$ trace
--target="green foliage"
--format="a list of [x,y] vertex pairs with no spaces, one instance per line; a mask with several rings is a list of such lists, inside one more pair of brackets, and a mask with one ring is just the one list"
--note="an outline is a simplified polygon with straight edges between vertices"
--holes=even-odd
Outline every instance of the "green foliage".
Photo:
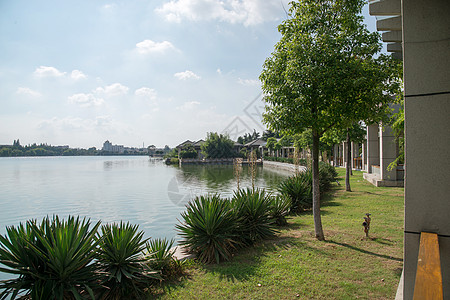
[[271,214],[271,218],[275,221],[275,224],[279,226],[283,226],[287,225],[287,220],[286,218],[290,211],[292,205],[292,201],[290,197],[289,197],[285,195],[281,194],[274,197],[271,197],[271,206],[270,210]]
[[103,290],[103,297],[106,299],[137,299],[143,297],[145,288],[147,287],[151,279],[156,279],[160,277],[145,264],[145,259],[143,252],[148,239],[143,239],[143,231],[138,231],[138,225],[132,225],[122,222],[119,224],[109,224],[101,226],[101,234],[98,235],[99,244],[98,259],[102,272],[106,275],[103,280],[102,285],[107,287],[107,290]]
[[9,295],[13,300],[21,291],[35,299],[63,299],[74,298],[79,299],[88,295],[93,299],[93,288],[97,286],[98,275],[96,271],[95,256],[95,251],[98,242],[94,238],[100,223],[96,223],[91,230],[89,220],[70,217],[65,222],[56,216],[52,219],[45,217],[40,225],[34,220],[28,221],[25,225],[21,223],[17,228],[13,226],[7,228],[6,236],[0,236],[0,263],[7,267],[1,267],[0,271],[18,276],[13,279],[0,282],[0,298],[5,299]]
[[211,132],[207,134],[206,142],[201,145],[202,151],[206,158],[231,158],[237,155],[234,150],[234,142],[226,135]]
[[244,145],[245,144],[255,140],[259,138],[260,137],[260,133],[258,131],[257,133],[255,129],[254,130],[252,134],[248,133],[246,133],[242,136],[239,136],[237,140],[237,142]]
[[196,254],[199,260],[206,263],[218,263],[223,260],[227,260],[231,258],[232,251],[236,248],[237,243],[236,226],[236,218],[229,201],[222,199],[217,195],[202,196],[198,197],[188,203],[186,211],[180,214],[183,219],[183,223],[175,225],[183,239],[180,244],[187,246],[191,253]]
[[399,154],[397,158],[386,168],[390,171],[397,167],[400,164],[404,164],[405,147],[404,122],[405,122],[404,117],[404,99],[402,93],[399,97],[401,98],[400,103],[400,108],[398,112],[394,114],[391,118],[391,126],[395,135],[399,150]]
[[146,248],[147,252],[148,264],[151,269],[159,271],[164,279],[172,279],[179,276],[183,273],[183,262],[175,258],[173,254],[173,249],[174,240],[168,240],[166,238],[162,239],[153,239],[146,243]]
[[276,232],[273,225],[274,221],[271,215],[271,197],[262,189],[252,189],[248,188],[235,191],[231,201],[232,207],[236,214],[238,226],[237,231],[242,243],[246,245],[251,245],[256,242],[274,235]]
[[277,139],[274,137],[270,137],[267,139],[266,146],[270,151],[273,151],[275,148],[275,144],[277,143]]
[[391,57],[384,55],[374,56],[381,48],[378,33],[370,33],[364,24],[361,10],[365,2],[361,0],[346,1],[334,0],[303,0],[291,2],[290,15],[278,28],[282,36],[271,56],[265,60],[260,78],[265,96],[266,108],[263,119],[270,129],[287,134],[299,134],[308,128],[312,130],[312,165],[314,181],[314,210],[316,234],[318,239],[324,239],[320,216],[320,195],[318,189],[318,165],[319,139],[324,133],[332,128],[342,129],[362,120],[368,123],[376,121],[388,115],[392,94],[399,90],[398,65]]
[[193,158],[197,158],[198,156],[197,152],[192,145],[185,145],[180,152],[180,157],[183,158],[188,158],[186,159]]
[[[311,208],[312,206],[312,173],[310,169],[290,177],[279,184],[278,189],[279,193],[290,198],[291,200],[291,207],[290,211],[293,213],[298,213]],[[332,182],[335,182],[337,177],[337,173],[334,167],[327,163],[321,162],[319,165],[319,176],[320,190],[322,194],[330,188]]]
[[172,158],[178,158],[178,152],[176,148],[174,148],[172,149],[165,154],[164,157],[165,159]]
[[290,213],[298,213],[303,211],[312,207],[312,174],[310,170],[305,171],[290,177],[279,184],[278,189],[279,193],[291,199]]

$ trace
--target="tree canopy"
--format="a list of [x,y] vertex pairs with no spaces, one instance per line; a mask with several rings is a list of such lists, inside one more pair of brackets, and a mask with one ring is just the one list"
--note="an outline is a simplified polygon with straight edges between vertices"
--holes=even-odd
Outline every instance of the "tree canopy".
[[201,146],[202,151],[206,158],[231,158],[237,155],[234,150],[234,143],[227,135],[219,134],[215,132],[208,133],[205,142]]
[[384,55],[374,56],[381,48],[378,33],[370,33],[364,25],[361,10],[365,2],[361,0],[302,0],[290,3],[289,17],[277,28],[282,36],[271,56],[266,59],[260,76],[266,107],[263,119],[270,129],[285,134],[298,134],[309,128],[312,132],[313,208],[316,236],[320,240],[324,239],[320,216],[320,195],[318,177],[318,163],[319,139],[324,133],[332,128],[344,129],[361,120],[372,122],[377,120],[388,113],[389,109],[388,103],[392,101],[391,94],[398,86],[395,79],[395,64],[390,57]]

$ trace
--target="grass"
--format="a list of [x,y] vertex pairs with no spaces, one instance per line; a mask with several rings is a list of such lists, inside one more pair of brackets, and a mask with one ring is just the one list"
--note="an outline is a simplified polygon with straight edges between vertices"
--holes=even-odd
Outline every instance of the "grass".
[[[235,255],[231,261],[217,265],[206,265],[190,262],[187,271],[188,275],[179,282],[165,285],[154,291],[153,297],[160,299],[338,299],[394,299],[402,268],[403,236],[403,188],[376,188],[362,179],[362,172],[354,171],[351,182],[353,192],[345,192],[345,187],[334,185],[329,193],[323,197],[322,212],[322,220],[326,241],[317,241],[314,237],[313,217],[310,211],[289,219],[288,223],[275,238],[262,242]],[[369,239],[365,238],[362,223],[366,212],[372,213],[372,219]],[[342,183],[345,169],[337,169]]]

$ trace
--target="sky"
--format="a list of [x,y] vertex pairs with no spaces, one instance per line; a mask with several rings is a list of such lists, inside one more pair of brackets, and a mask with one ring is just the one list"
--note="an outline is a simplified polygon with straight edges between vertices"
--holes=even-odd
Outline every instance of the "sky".
[[[50,1],[0,0],[0,145],[12,144],[18,138],[22,145],[46,143],[53,145],[68,145],[73,148],[102,147],[104,141],[131,147],[177,145],[188,139],[194,141],[206,138],[207,132],[228,133],[233,140],[247,132],[264,130],[261,120],[264,104],[261,99],[261,87],[258,79],[265,59],[269,57],[280,37],[276,27],[286,18],[290,0],[142,0],[127,1],[81,0]],[[366,6],[364,13],[369,30],[375,31],[375,18],[368,15]]]

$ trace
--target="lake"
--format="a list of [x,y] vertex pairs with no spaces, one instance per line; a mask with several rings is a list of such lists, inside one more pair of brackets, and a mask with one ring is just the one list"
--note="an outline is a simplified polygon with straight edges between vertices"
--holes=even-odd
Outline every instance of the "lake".
[[[162,161],[142,156],[131,157],[127,156],[97,156],[93,157],[83,156],[81,157],[42,157],[0,158],[0,233],[4,235],[6,226],[15,225],[30,219],[42,220],[44,216],[57,214],[61,217],[76,215],[90,218],[93,223],[100,219],[103,223],[111,222],[128,221],[133,224],[138,224],[140,229],[145,232],[145,237],[164,237],[177,239],[175,226],[187,202],[195,196],[210,193],[219,193],[224,197],[231,197],[237,186],[233,166],[222,165],[218,166],[205,166],[191,165],[182,167],[165,165]],[[255,186],[274,191],[279,182],[291,174],[264,168],[258,165]],[[248,167],[244,166],[241,168],[240,187],[251,187],[251,178]]]

